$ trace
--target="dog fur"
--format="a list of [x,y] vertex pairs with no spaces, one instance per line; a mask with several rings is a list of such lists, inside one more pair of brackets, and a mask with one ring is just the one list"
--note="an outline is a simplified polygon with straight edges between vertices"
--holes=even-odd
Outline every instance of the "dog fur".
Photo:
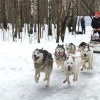
[[40,77],[40,73],[42,72],[46,74],[45,75],[44,81],[47,81],[46,86],[47,87],[49,87],[50,76],[52,72],[53,68],[53,59],[51,53],[50,54],[47,50],[43,50],[43,48],[41,49],[35,49],[32,54],[32,58],[34,62],[35,74],[34,79],[35,77],[35,82],[38,83]]
[[84,62],[85,61],[80,59],[70,56],[68,57],[67,57],[65,62],[64,63],[64,70],[66,77],[66,78],[63,82],[64,84],[67,80],[68,84],[69,86],[70,84],[70,80],[69,78],[72,74],[73,76],[73,80],[74,82],[78,80],[78,76],[79,70],[82,65]]
[[76,48],[74,44],[72,43],[68,43],[70,44],[66,44],[65,47],[66,50],[68,55],[73,54],[75,54],[76,50]]
[[61,69],[63,72],[64,66],[64,62],[66,58],[66,56],[65,49],[63,44],[61,45],[58,44],[55,50],[54,56],[56,61],[56,62],[58,69],[61,65]]
[[84,60],[85,60],[85,61],[81,69],[82,71],[85,67],[86,69],[85,64],[87,61],[88,65],[88,68],[87,69],[92,69],[92,65],[93,57],[93,50],[89,45],[85,45],[84,47],[83,45],[81,52],[80,51],[81,55],[81,59]]

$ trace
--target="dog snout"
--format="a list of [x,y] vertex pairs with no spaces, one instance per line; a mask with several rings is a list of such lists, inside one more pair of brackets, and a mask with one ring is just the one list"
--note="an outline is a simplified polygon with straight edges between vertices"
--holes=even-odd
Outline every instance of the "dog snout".
[[68,72],[71,68],[70,65],[69,67],[68,65]]
[[34,55],[33,55],[35,59],[36,57],[35,53]]
[[85,52],[84,54],[85,58],[87,55]]
[[61,54],[60,50],[58,53]]

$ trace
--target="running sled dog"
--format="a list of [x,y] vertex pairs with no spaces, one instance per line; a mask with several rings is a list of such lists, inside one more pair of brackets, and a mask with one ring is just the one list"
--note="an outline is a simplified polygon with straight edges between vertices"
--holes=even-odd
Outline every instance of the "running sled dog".
[[72,56],[68,56],[70,57],[66,57],[66,61],[64,63],[64,70],[66,78],[65,79],[63,82],[64,84],[67,80],[68,84],[69,86],[70,84],[70,76],[73,75],[73,80],[74,82],[78,80],[78,75],[80,67],[83,65],[84,61],[84,60],[79,59]]
[[73,54],[75,54],[76,50],[76,48],[74,44],[73,43],[69,43],[65,45],[65,49],[66,49],[68,55]]
[[45,75],[44,81],[46,81],[46,87],[49,87],[49,83],[51,74],[53,69],[53,59],[51,53],[50,54],[47,50],[43,50],[43,48],[41,49],[35,49],[32,54],[32,58],[34,62],[35,74],[34,79],[35,77],[35,82],[38,83],[40,77],[40,73],[42,72],[46,74]]
[[57,68],[61,67],[62,72],[64,68],[64,62],[66,58],[66,56],[65,49],[63,43],[62,45],[58,44],[55,50],[54,56],[56,61],[57,67]]
[[92,69],[92,65],[93,57],[93,51],[92,47],[88,46],[90,45],[87,45],[83,46],[80,52],[81,54],[81,59],[85,61],[81,69],[82,71],[85,67],[86,68],[85,64],[87,61],[88,65],[87,69]]

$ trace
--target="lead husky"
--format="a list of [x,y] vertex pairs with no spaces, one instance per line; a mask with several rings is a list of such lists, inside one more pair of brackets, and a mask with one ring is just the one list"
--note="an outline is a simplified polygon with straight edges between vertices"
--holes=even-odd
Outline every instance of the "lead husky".
[[74,82],[78,80],[78,76],[79,70],[81,66],[84,62],[84,60],[78,59],[74,58],[76,57],[68,56],[70,57],[67,57],[65,62],[64,63],[64,73],[65,71],[66,78],[63,82],[64,84],[67,80],[69,86],[70,82],[69,76],[73,75],[73,80]]
[[82,48],[81,53],[81,59],[86,61],[84,63],[81,70],[83,70],[84,67],[85,69],[85,64],[87,61],[88,65],[88,68],[86,69],[92,69],[92,65],[93,57],[93,49],[89,47],[91,46],[88,45],[86,45]]
[[61,45],[58,44],[55,50],[54,56],[56,61],[56,62],[58,69],[61,65],[61,70],[63,71],[64,66],[64,62],[66,58],[65,49],[63,44]]
[[40,75],[40,71],[41,72],[45,73],[45,76],[44,81],[47,81],[46,86],[47,88],[49,85],[50,77],[53,67],[53,60],[52,56],[48,51],[44,50],[43,51],[43,47],[42,49],[35,49],[32,54],[32,58],[34,62],[35,73],[35,77],[33,78],[35,78],[35,82],[38,83]]

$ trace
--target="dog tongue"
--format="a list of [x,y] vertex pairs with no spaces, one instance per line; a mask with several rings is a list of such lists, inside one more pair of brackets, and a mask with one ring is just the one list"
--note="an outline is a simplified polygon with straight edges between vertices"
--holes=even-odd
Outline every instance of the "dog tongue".
[[35,61],[37,61],[39,57],[35,57]]

